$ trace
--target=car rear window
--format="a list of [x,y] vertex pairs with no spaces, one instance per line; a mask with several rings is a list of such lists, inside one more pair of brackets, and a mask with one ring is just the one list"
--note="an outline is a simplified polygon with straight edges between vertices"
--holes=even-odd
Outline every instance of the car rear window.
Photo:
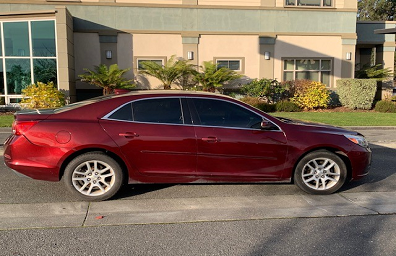
[[155,98],[153,99],[147,99],[135,101],[124,105],[108,116],[109,119],[125,121],[132,121],[150,123],[179,124],[184,124],[184,118],[182,112],[181,103],[179,98]]
[[90,99],[66,105],[62,107],[55,109],[54,112],[57,113],[68,111],[74,109],[91,104],[101,101],[106,100],[112,98],[112,95],[105,95],[107,96],[102,96]]

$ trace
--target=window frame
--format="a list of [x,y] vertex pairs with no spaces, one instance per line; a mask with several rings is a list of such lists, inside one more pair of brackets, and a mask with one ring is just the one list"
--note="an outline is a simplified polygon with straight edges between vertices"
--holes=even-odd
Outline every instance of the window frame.
[[[235,70],[231,69],[239,74],[244,74],[245,72],[245,57],[214,57],[213,60],[213,64],[214,62],[217,66],[219,61],[229,61],[227,62],[234,61],[239,61],[240,65],[240,69],[239,70]],[[229,64],[228,67],[229,69]]]
[[162,66],[163,64],[164,66],[167,61],[167,57],[165,56],[135,56],[134,58],[135,70],[138,72],[144,70],[139,68],[139,62],[142,61],[159,61],[159,59],[162,63]]
[[[326,84],[326,87],[330,88],[333,87],[333,78],[334,62],[334,58],[309,57],[295,57],[287,58],[285,57],[281,59],[282,61],[282,80],[283,82],[288,81],[292,81],[296,80],[296,73],[303,72],[318,72],[319,82],[323,83],[322,78],[322,72],[329,72],[329,84]],[[300,60],[311,60],[320,61],[318,70],[297,70],[297,61],[299,61]],[[285,69],[285,63],[286,61],[290,61],[293,60],[294,62],[293,66],[294,66],[293,70],[291,70]],[[330,61],[330,70],[326,69],[321,69],[321,62],[323,61]],[[285,77],[285,72],[293,72],[293,79],[291,80],[286,80]]]
[[284,0],[284,7],[289,8],[334,8],[335,5],[334,4],[335,0],[331,0],[331,4],[330,6],[324,5],[324,2],[327,0],[320,0],[320,5],[298,5],[298,1],[300,0],[293,0],[296,2],[293,5],[289,4],[287,4],[289,0]]
[[[8,92],[7,77],[7,71],[6,60],[17,59],[29,60],[30,66],[30,83],[36,83],[35,77],[34,66],[34,60],[55,60],[56,64],[56,77],[57,81],[56,85],[59,90],[59,60],[57,34],[57,24],[55,18],[50,18],[46,17],[46,18],[19,19],[8,19],[0,20],[0,41],[1,48],[0,61],[2,62],[4,75],[3,79],[4,85],[4,94],[0,94],[0,98],[4,98],[4,105],[14,105],[18,106],[19,105],[18,101],[22,99],[22,94],[11,94]],[[28,56],[7,56],[5,49],[5,43],[6,39],[4,36],[4,24],[9,23],[18,23],[21,22],[26,22],[28,26],[28,37],[29,51],[30,51]],[[42,22],[45,21],[52,21],[54,25],[55,56],[35,56],[33,49],[33,43],[32,22]]]

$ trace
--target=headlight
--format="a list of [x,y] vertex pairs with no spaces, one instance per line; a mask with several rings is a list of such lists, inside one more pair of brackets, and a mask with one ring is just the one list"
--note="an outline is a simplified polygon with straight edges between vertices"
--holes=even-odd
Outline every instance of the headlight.
[[366,148],[368,147],[368,143],[365,138],[365,137],[357,135],[344,135],[345,137],[354,143]]

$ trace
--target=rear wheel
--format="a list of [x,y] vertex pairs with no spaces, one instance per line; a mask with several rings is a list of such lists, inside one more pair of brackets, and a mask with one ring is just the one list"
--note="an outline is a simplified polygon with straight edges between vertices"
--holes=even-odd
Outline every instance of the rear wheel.
[[87,201],[99,201],[109,199],[117,193],[121,187],[123,182],[123,174],[120,165],[112,158],[100,152],[95,152],[91,153],[87,153],[79,156],[72,160],[66,167],[64,175],[64,181],[70,192]]
[[347,174],[347,169],[345,164],[341,158],[335,154],[326,150],[320,150],[309,153],[301,159],[296,168],[294,174],[294,178],[296,185],[306,192],[313,194],[330,194],[335,192],[342,187],[346,180]]

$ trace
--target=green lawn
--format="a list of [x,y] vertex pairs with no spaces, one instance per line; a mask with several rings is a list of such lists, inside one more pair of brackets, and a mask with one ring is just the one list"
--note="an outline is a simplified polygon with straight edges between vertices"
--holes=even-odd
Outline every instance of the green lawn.
[[0,115],[0,127],[11,127],[12,123],[14,119],[14,118],[13,114],[3,114],[5,115]]
[[[296,112],[292,113],[288,112],[277,112],[275,113],[270,113],[271,115],[276,116],[307,121],[314,122],[329,124],[337,126],[396,126],[396,113],[389,113],[367,112]],[[12,114],[8,114],[6,115],[0,115],[0,127],[11,127],[13,119],[14,119]]]
[[307,121],[314,122],[329,124],[337,126],[396,126],[396,113],[389,113],[367,112],[296,112],[292,113],[288,112],[277,112],[275,113],[270,113],[271,115],[276,116]]

